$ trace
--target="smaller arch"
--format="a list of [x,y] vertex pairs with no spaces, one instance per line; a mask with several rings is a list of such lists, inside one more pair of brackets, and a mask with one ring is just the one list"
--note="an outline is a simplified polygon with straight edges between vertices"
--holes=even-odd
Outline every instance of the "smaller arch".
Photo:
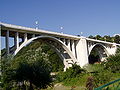
[[105,59],[109,54],[106,47],[102,44],[101,43],[97,43],[95,44],[89,49],[90,51],[88,56],[90,57],[88,57],[89,61],[90,64],[99,63],[102,61],[106,60]]
[[105,52],[107,55],[107,56],[111,55],[109,54],[107,48],[102,44],[100,43],[98,43],[94,44],[91,48],[90,46],[89,52],[89,56],[94,47],[98,46],[98,45],[104,48]]

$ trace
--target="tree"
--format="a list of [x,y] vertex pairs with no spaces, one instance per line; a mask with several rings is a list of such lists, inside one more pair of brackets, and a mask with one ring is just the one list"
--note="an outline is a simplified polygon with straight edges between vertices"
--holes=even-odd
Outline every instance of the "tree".
[[120,47],[119,47],[116,52],[116,54],[120,53]]
[[97,40],[101,40],[102,37],[100,35],[96,35],[95,37]]
[[30,44],[26,47],[21,50],[16,56],[17,57],[21,56],[27,53],[24,51],[27,51],[31,49],[34,50],[40,47],[41,47],[41,52],[46,53],[48,56],[50,64],[51,62],[52,72],[58,72],[60,69],[60,71],[63,70],[64,65],[63,62],[53,49],[46,43],[43,41],[39,40],[39,41],[34,42]]
[[[51,77],[50,75],[51,69],[51,65],[48,59],[48,55],[42,52],[41,47],[38,48],[34,50],[32,49],[30,49],[26,51],[23,52],[27,52],[23,54],[18,56],[19,57],[15,57],[6,68],[5,70],[4,68],[3,80],[4,86],[3,84],[4,89],[8,90],[14,88],[21,89],[25,90],[23,89],[29,88],[31,90],[34,88],[46,88],[49,84],[50,86],[51,81]],[[8,60],[6,63],[7,63],[10,61]]]
[[95,39],[95,37],[91,35],[87,38]]
[[107,62],[104,63],[105,67],[105,69],[107,69],[113,72],[114,73],[120,73],[120,52],[118,51],[119,52],[114,55],[112,55],[107,58]]
[[114,41],[111,39],[113,38],[108,35],[106,35],[103,37],[105,41],[110,42]]
[[120,43],[120,36],[118,35],[117,34],[114,38],[114,42],[116,43]]

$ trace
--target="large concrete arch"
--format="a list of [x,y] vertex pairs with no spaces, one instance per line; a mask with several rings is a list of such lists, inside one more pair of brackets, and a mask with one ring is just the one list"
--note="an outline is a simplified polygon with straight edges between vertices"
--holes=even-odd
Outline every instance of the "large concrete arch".
[[[50,36],[36,36],[38,37],[34,37],[22,43],[19,47],[19,48],[16,49],[13,55],[16,55],[22,48],[30,43],[35,40],[40,39],[46,39],[55,41],[57,43],[62,46],[62,47],[67,53],[70,57],[73,63],[76,63],[77,61],[73,54],[72,53],[64,43],[60,40],[54,37]],[[57,54],[59,55],[61,59],[66,59],[64,57],[60,55],[59,51],[53,46],[52,46]],[[67,65],[67,67],[68,67],[68,66]]]

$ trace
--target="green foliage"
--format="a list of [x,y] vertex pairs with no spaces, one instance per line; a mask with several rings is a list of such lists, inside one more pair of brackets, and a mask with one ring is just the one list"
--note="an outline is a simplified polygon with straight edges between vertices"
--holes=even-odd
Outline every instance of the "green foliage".
[[105,84],[111,81],[112,80],[113,80],[112,76],[113,78],[113,74],[109,71],[105,70],[103,70],[98,72],[92,73],[92,75],[94,78],[95,83],[95,87],[97,87]]
[[113,72],[114,73],[118,73],[116,72],[120,73],[120,53],[117,53],[119,54],[109,56],[107,59],[107,62],[103,63],[105,64],[105,69],[107,69]]
[[87,38],[95,39],[95,37],[91,35]]
[[95,84],[96,87],[99,86],[103,85],[113,80],[120,78],[120,73],[119,75],[120,71],[120,55],[119,50],[118,48],[117,54],[109,56],[105,62],[102,62],[102,64],[94,65],[92,65],[88,67],[90,71],[94,72],[92,74],[93,78],[94,77],[96,85]]
[[94,80],[94,81],[93,84],[94,82],[94,87],[98,87],[107,83],[118,78],[120,78],[120,77],[119,73],[114,73],[109,70],[105,68],[105,63],[101,63],[103,64],[96,64],[88,65],[85,67],[84,68],[89,72],[90,76],[92,76]]
[[116,54],[120,53],[120,47],[119,47],[116,52]]
[[114,38],[114,42],[116,43],[120,43],[120,36],[118,35],[117,34]]
[[[59,82],[63,82],[64,84],[65,85],[69,85],[67,86],[72,85],[76,85],[80,84],[80,81],[83,81],[85,84],[85,80],[86,74],[85,76],[86,71],[85,70],[80,68],[80,66],[79,66],[75,64],[74,66],[73,64],[73,66],[66,70],[66,72],[59,72],[57,76],[58,83]],[[82,78],[83,78],[83,79],[82,80]]]
[[[50,74],[51,70],[51,66],[49,61],[48,59],[48,55],[42,52],[41,49],[42,48],[37,48],[36,50],[30,49],[26,51],[25,52],[22,56],[20,55],[17,57],[16,57],[12,60],[11,61],[7,59],[4,63],[3,74],[3,84],[4,84],[3,86],[5,90],[7,90],[19,87],[20,89],[24,88],[24,89],[28,87],[28,88],[32,89],[33,88],[46,88],[49,84],[50,86],[51,81],[51,77]],[[29,84],[26,84],[27,83]]]
[[98,40],[102,40],[102,37],[100,35],[96,35],[95,38],[96,39]]
[[103,65],[99,64],[89,64],[85,66],[84,65],[84,69],[88,72],[91,73],[103,71],[104,69]]
[[50,47],[46,44],[44,45],[42,45],[42,49],[44,50],[41,50],[49,55],[49,57],[48,57],[52,67],[52,72],[64,71],[63,70],[64,66],[63,62],[53,49],[50,48],[52,47]]
[[17,57],[22,56],[26,54],[26,51],[31,50],[35,50],[39,48],[40,48],[42,53],[44,53],[48,55],[48,59],[51,65],[52,71],[53,72],[63,71],[63,66],[64,68],[63,62],[52,48],[47,44],[42,41],[37,41],[35,42],[34,42],[28,45],[21,50],[16,56]]
[[104,70],[104,69],[103,65],[99,64],[91,64],[93,65],[88,65],[84,67],[87,71],[87,73],[88,71],[91,77],[92,77],[94,81],[93,80],[94,86],[95,87],[97,87],[101,85],[107,83],[105,82],[109,82],[112,75],[111,72],[107,71],[109,70]]
[[36,89],[34,88],[46,88],[51,83],[51,79],[50,72],[52,71],[56,71],[54,72],[61,70],[62,72],[63,67],[63,63],[58,56],[51,48],[50,46],[46,44],[41,41],[37,41],[28,45],[21,50],[12,60],[9,58],[5,58],[2,63],[3,63],[3,67],[2,70],[3,74],[2,78],[3,86],[5,90],[13,89],[18,90],[16,89],[20,89],[22,90],[26,88],[30,89],[32,88]]
[[94,36],[90,35],[88,38],[94,39],[101,40],[109,42],[112,42],[120,44],[120,36],[118,35],[114,35],[116,36],[112,37],[108,35],[103,36],[103,37],[99,35]]

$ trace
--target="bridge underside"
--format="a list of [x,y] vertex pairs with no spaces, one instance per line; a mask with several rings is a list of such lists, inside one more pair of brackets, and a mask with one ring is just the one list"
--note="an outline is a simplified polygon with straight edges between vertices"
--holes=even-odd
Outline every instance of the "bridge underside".
[[105,52],[105,48],[98,44],[98,45],[95,46],[92,50],[88,58],[89,60],[89,64],[100,63],[100,62],[105,60],[107,56],[107,53]]

